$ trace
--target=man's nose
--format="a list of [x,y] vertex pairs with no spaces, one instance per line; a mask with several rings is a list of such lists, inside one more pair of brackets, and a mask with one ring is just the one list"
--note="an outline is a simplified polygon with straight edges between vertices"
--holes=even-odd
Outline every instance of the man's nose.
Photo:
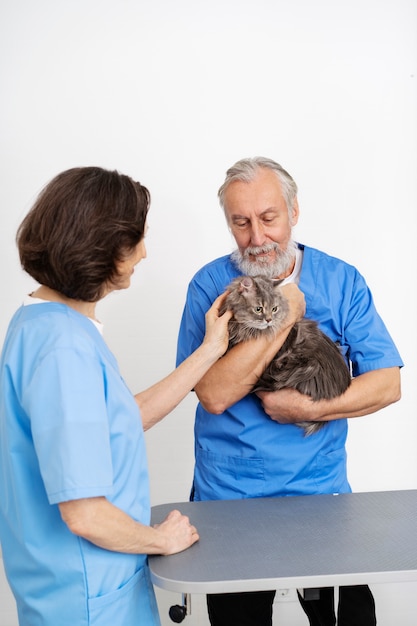
[[265,232],[264,227],[262,224],[258,223],[253,223],[251,229],[251,244],[254,246],[262,246],[265,242]]

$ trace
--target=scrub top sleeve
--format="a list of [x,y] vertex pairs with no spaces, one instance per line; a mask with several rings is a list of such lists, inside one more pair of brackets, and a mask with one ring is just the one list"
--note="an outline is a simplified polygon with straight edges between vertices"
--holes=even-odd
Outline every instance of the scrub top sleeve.
[[113,474],[108,421],[105,397],[105,387],[102,370],[99,361],[93,355],[72,349],[58,349],[46,355],[38,366],[24,394],[23,404],[30,421],[32,433],[41,473],[50,504],[73,499],[108,495],[112,490]]
[[345,323],[345,335],[346,341],[349,346],[349,357],[352,363],[352,374],[356,376],[377,369],[399,366],[403,365],[400,355],[383,321],[377,311],[370,291],[363,277],[357,272]]

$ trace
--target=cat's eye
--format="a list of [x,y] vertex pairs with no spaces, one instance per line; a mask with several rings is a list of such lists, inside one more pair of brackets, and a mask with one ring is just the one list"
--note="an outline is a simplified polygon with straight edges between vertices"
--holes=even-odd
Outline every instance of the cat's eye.
[[278,306],[274,306],[273,308],[272,306],[272,313],[276,313],[278,310]]
[[263,308],[262,306],[258,306],[254,308],[255,313],[259,314],[263,312]]

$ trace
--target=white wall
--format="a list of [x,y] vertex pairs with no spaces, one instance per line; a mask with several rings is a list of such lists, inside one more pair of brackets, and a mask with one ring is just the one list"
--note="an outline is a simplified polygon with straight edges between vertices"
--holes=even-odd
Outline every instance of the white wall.
[[[11,315],[33,283],[19,269],[14,242],[15,230],[41,187],[58,172],[69,167],[90,164],[119,169],[149,186],[153,197],[147,241],[148,253],[129,292],[113,295],[99,307],[106,335],[133,392],[145,387],[165,375],[174,365],[177,331],[188,280],[203,263],[231,250],[232,245],[215,194],[228,166],[241,157],[261,154],[278,160],[293,174],[300,187],[301,218],[295,234],[299,240],[351,261],[366,276],[380,310],[404,358],[402,401],[378,414],[351,422],[348,448],[351,483],[356,491],[417,488],[416,356],[417,352],[415,271],[416,267],[417,136],[416,115],[416,0],[242,0],[70,0],[3,0],[0,11],[1,98],[0,103],[0,268],[1,275],[0,342]],[[190,395],[174,413],[147,435],[153,503],[187,500],[191,480],[194,400]],[[380,626],[398,623],[398,605],[403,606],[402,626],[412,626],[411,601],[417,586],[383,585],[376,590]],[[307,624],[296,602],[278,604],[276,613],[290,626]],[[203,600],[196,597],[188,625],[206,623]],[[158,591],[165,621],[165,605],[180,598]],[[0,609],[0,623],[6,625],[7,601]]]

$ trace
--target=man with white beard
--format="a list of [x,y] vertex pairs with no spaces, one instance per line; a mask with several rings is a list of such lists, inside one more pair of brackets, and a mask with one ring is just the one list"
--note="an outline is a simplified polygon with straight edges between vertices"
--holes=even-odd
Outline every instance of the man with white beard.
[[[204,332],[204,314],[216,297],[239,275],[260,275],[280,279],[290,305],[286,327],[273,338],[261,338],[236,345],[206,373],[195,388],[199,401],[196,412],[195,435],[195,466],[191,500],[207,500],[308,495],[351,492],[346,470],[347,419],[367,415],[399,400],[401,358],[382,320],[376,310],[366,281],[352,265],[292,240],[292,230],[299,218],[296,182],[277,162],[261,157],[240,160],[229,169],[218,196],[238,249],[232,254],[216,259],[199,270],[189,285],[178,341],[178,363],[182,362],[201,342]],[[332,400],[312,401],[310,397],[291,389],[269,392],[250,393],[261,373],[282,345],[291,328],[304,314],[317,321],[324,332],[339,345],[352,374],[352,383],[345,393]],[[207,597],[211,626],[271,626],[274,591],[231,594],[213,594]],[[376,626],[374,599],[368,586],[340,587],[337,626]],[[320,600],[299,600],[312,626],[334,626],[336,622],[333,587],[320,590]],[[309,437],[303,437],[303,431],[295,424],[302,421],[324,421],[327,425]]]

